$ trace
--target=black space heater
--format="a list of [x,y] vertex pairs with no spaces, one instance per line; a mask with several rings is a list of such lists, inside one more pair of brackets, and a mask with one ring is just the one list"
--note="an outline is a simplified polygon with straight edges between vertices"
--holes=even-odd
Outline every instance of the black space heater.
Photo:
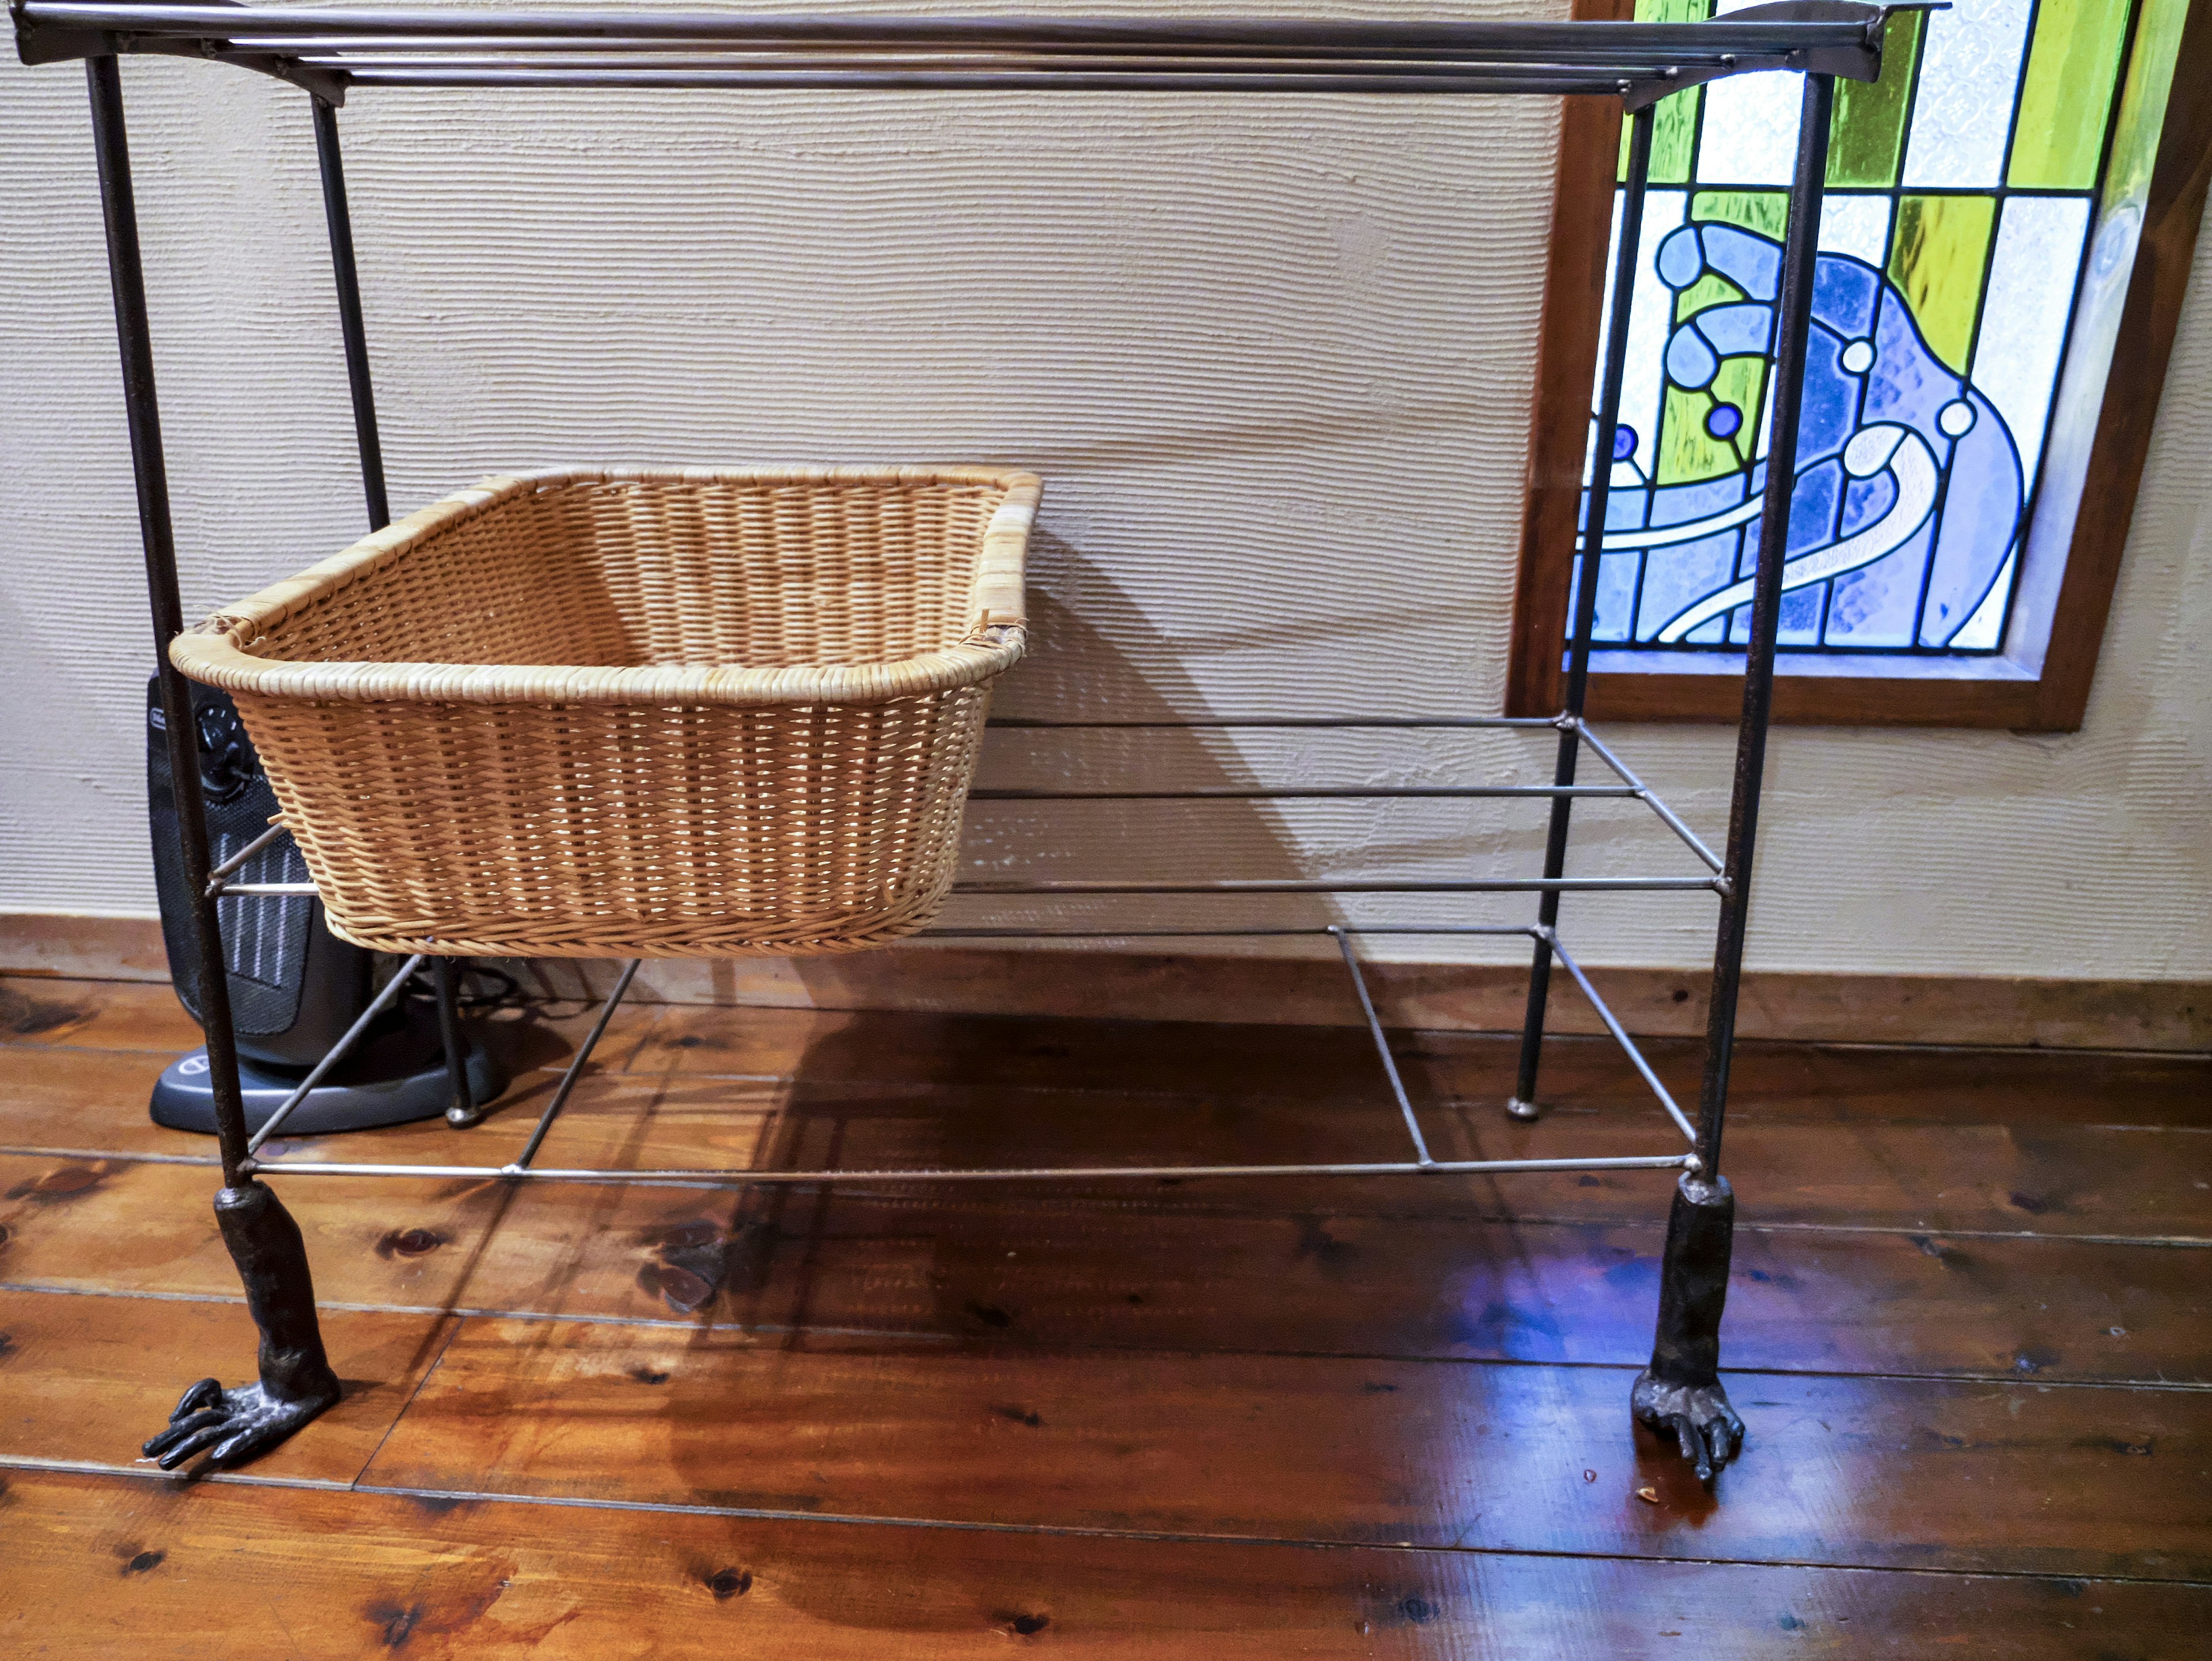
[[[258,1130],[369,1007],[379,982],[377,955],[339,940],[325,928],[322,904],[312,895],[232,895],[216,901],[247,1126]],[[405,989],[284,1120],[281,1135],[306,1136],[408,1123],[443,1115],[453,1099],[434,999]],[[191,687],[212,865],[219,867],[266,832],[278,805],[229,695],[197,683]],[[198,938],[180,845],[158,680],[148,687],[148,774],[153,854],[165,945],[175,989],[188,1013],[205,1025],[197,991]],[[164,1070],[152,1093],[151,1117],[165,1127],[212,1134],[216,1128],[207,1054],[202,1048],[180,1057]],[[232,877],[241,883],[305,883],[309,873],[290,837],[279,837],[248,858]],[[466,1043],[471,1100],[488,1104],[506,1082],[482,1045]]]

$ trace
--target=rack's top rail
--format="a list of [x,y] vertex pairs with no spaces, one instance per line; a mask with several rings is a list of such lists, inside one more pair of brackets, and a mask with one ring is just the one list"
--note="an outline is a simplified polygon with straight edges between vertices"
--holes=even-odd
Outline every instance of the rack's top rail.
[[865,15],[632,9],[626,6],[494,9],[161,3],[161,0],[10,0],[20,56],[28,64],[118,52],[156,52],[232,63],[296,82],[337,102],[349,85],[587,85],[1392,93],[1540,93],[1620,95],[1633,108],[1700,82],[1759,70],[1801,70],[1872,81],[1879,73],[1884,23],[1893,11],[1924,9],[1929,1],[1779,0],[1696,23],[1511,21],[1325,21],[1288,18],[1105,20],[1065,17]]

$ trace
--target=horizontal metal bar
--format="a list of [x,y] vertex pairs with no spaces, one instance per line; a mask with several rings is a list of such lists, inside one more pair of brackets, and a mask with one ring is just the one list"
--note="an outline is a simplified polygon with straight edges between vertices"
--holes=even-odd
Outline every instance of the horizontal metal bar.
[[1473,74],[1174,73],[1094,70],[882,69],[806,70],[659,69],[516,69],[483,67],[348,69],[349,85],[437,88],[634,88],[857,90],[1050,91],[1428,95],[1628,94],[1638,83],[1634,79],[1571,75],[1512,79]]
[[1643,793],[1627,786],[1523,785],[1515,786],[1364,787],[1267,788],[1231,786],[1171,789],[1056,789],[975,788],[968,793],[971,801],[1034,801],[1246,800],[1553,798],[1562,796],[1634,799]]
[[1399,925],[1283,927],[1216,928],[1184,928],[1060,930],[1001,926],[930,928],[917,932],[915,939],[1078,939],[1221,938],[1326,938],[1333,934],[1423,936],[1492,935],[1528,937],[1534,934],[1537,925]]
[[1565,877],[1450,880],[1227,879],[1183,883],[1166,882],[1066,880],[1025,882],[993,879],[955,885],[954,893],[965,895],[1111,895],[1409,893],[1423,894],[1563,891],[1714,891],[1715,879],[1695,877]]
[[236,853],[211,868],[208,890],[210,897],[221,891],[221,879],[239,868],[257,854],[289,832],[287,826],[274,824]]
[[1433,48],[1364,42],[1349,46],[1306,42],[1074,41],[1029,38],[1012,41],[769,36],[740,38],[682,33],[628,38],[615,31],[596,34],[511,36],[333,33],[301,35],[265,35],[245,30],[224,36],[229,48],[240,52],[280,52],[305,58],[317,54],[592,53],[645,57],[806,52],[835,54],[987,55],[1000,60],[1024,55],[1051,58],[1118,57],[1159,59],[1260,59],[1278,63],[1390,62],[1609,69],[1644,74],[1682,54],[1627,54],[1607,46],[1561,47],[1534,59],[1517,52],[1441,53]]
[[1656,791],[1648,787],[1598,736],[1585,721],[1576,720],[1574,724],[1580,735],[1610,770],[1626,784],[1682,840],[1716,875],[1723,871],[1723,861],[1694,833]]
[[1286,730],[1558,729],[1567,716],[1348,716],[1276,717],[1261,716],[1060,720],[993,716],[987,723],[990,727],[1021,730],[1205,730],[1227,729]]
[[231,34],[220,55],[265,58],[272,54],[341,66],[380,58],[495,58],[519,66],[534,58],[666,59],[697,63],[710,56],[754,61],[804,54],[850,66],[866,58],[927,59],[950,68],[960,60],[1008,64],[1030,60],[1048,65],[1130,61],[1158,66],[1253,64],[1312,68],[1377,64],[1496,73],[1584,74],[1601,78],[1649,79],[1709,67],[1692,55],[1634,55],[1604,47],[1560,48],[1541,55],[1481,51],[1455,52],[1383,45],[1339,46],[1306,43],[1071,42],[1032,39],[1012,41],[933,41],[769,37],[759,38],[574,36],[423,36],[340,33],[294,37]]
[[1696,1129],[1672,1096],[1554,931],[1549,935],[1554,954],[1568,970],[1610,1032],[1684,1135],[1693,1146],[1697,1139]]
[[[1564,877],[1449,880],[1395,879],[1218,879],[1183,883],[1071,879],[1030,882],[995,879],[956,884],[952,892],[967,896],[1271,894],[1432,894],[1600,891],[1686,891],[1717,890],[1717,879],[1692,877]],[[319,892],[313,883],[225,884],[219,896],[314,896]]]
[[1556,53],[1601,50],[1626,58],[1721,64],[1726,59],[1864,46],[1887,8],[1869,4],[1835,21],[1717,19],[1692,24],[1595,21],[1320,21],[1298,19],[1152,19],[1122,21],[1048,17],[945,17],[817,14],[763,14],[577,7],[532,9],[236,6],[94,3],[89,0],[21,0],[19,11],[32,22],[139,35],[286,40],[314,35],[533,37],[961,43],[1018,46],[1035,41],[1091,46],[1208,45],[1269,47],[1388,47],[1459,55],[1484,53],[1501,61],[1538,61]]
[[1489,82],[1576,81],[1606,86],[1650,75],[1649,68],[1608,64],[1440,64],[1421,58],[1330,55],[1261,56],[1220,52],[1196,55],[1115,52],[1079,55],[1030,51],[924,50],[884,46],[831,48],[680,46],[641,43],[627,46],[579,46],[552,52],[531,46],[466,52],[364,50],[301,50],[296,61],[319,67],[361,71],[392,69],[621,70],[640,72],[777,70],[1031,71],[1046,74],[1442,76],[1470,76]]
[[259,1177],[281,1175],[567,1183],[644,1186],[749,1186],[759,1184],[823,1185],[858,1183],[951,1183],[1038,1180],[1192,1179],[1223,1177],[1346,1177],[1495,1174],[1531,1171],[1685,1169],[1690,1154],[1462,1161],[1199,1165],[817,1171],[519,1169],[490,1165],[382,1165],[277,1160],[252,1162],[252,1174]]

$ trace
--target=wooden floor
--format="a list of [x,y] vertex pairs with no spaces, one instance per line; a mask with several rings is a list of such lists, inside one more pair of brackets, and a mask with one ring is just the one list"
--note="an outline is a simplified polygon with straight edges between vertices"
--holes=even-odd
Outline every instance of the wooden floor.
[[[307,1235],[343,1404],[247,1472],[187,1482],[133,1459],[192,1378],[248,1372],[253,1334],[212,1223],[210,1142],[152,1127],[143,1104],[158,1067],[197,1037],[165,987],[22,978],[0,991],[0,1655],[128,1657],[998,1656],[1021,1644],[1143,1657],[2203,1657],[2212,1641],[2212,1067],[2172,1056],[1754,1046],[1740,1058],[1729,1159],[1741,1210],[1726,1355],[1750,1444],[1711,1492],[1626,1418],[1628,1384],[1650,1346],[1664,1174],[817,1191],[507,1187],[443,1180],[289,1179],[281,1190]],[[1401,1135],[1359,1031],[644,1007],[623,1013],[541,1159],[551,1165],[1396,1159]],[[1400,1056],[1440,1158],[1669,1151],[1672,1133],[1603,1041],[1558,1041],[1539,1125],[1502,1116],[1510,1049],[1482,1037],[1402,1034]],[[487,1123],[289,1144],[336,1159],[496,1163],[519,1143],[586,1018],[573,1005],[507,1013],[497,1033],[520,1080]],[[1661,1070],[1688,1086],[1694,1056],[1659,1045]]]

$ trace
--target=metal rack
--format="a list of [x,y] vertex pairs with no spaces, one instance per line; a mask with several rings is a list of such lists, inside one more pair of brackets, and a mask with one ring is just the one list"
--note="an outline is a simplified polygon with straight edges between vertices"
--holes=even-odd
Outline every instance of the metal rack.
[[[1464,1174],[1632,1169],[1675,1170],[1654,1364],[1638,1382],[1633,1411],[1709,1472],[1732,1455],[1742,1433],[1716,1371],[1734,1206],[1719,1161],[1775,666],[1776,637],[1834,80],[1875,78],[1887,17],[1906,6],[1787,0],[1695,24],[1153,20],[746,15],[594,8],[509,10],[12,1],[23,62],[86,61],[149,593],[185,867],[198,897],[199,971],[225,1186],[216,1206],[264,1339],[261,1382],[227,1392],[204,1380],[149,1448],[171,1464],[206,1446],[218,1462],[252,1457],[336,1399],[315,1328],[311,1284],[297,1231],[259,1177],[339,1175],[683,1185]],[[239,1094],[216,904],[218,896],[313,893],[312,885],[237,881],[243,854],[210,872],[185,682],[167,657],[181,616],[117,58],[132,52],[198,58],[278,77],[309,92],[370,528],[390,521],[336,113],[353,88],[598,87],[1394,95],[1536,94],[1617,97],[1631,117],[1593,454],[1608,456],[1626,371],[1630,306],[1657,100],[1711,79],[1762,70],[1803,71],[1802,114],[1773,347],[1770,436],[1729,825],[1717,855],[1583,721],[1596,593],[1587,538],[1567,649],[1565,707],[1556,717],[1250,717],[1187,721],[995,721],[1026,728],[1522,729],[1557,734],[1551,784],[1154,790],[977,789],[976,800],[1080,802],[1534,798],[1551,805],[1540,875],[1463,879],[1218,879],[1202,882],[984,881],[955,890],[977,897],[1534,893],[1534,923],[1112,929],[940,926],[925,939],[1181,939],[1306,936],[1331,942],[1344,960],[1412,1155],[1358,1163],[895,1170],[613,1170],[540,1167],[534,1161],[640,964],[629,963],[526,1145],[501,1165],[379,1165],[265,1157],[296,1096],[249,1138]],[[1554,961],[1575,980],[1688,1146],[1673,1155],[1437,1160],[1400,1076],[1354,946],[1363,936],[1525,936],[1532,956],[1512,1114],[1534,1117],[1544,1020]],[[1709,893],[1719,905],[1703,1075],[1694,1119],[1670,1094],[1559,935],[1560,895],[1604,891]],[[1643,801],[1701,867],[1684,874],[1571,878],[1564,873],[1575,801],[1592,798]],[[1591,468],[1585,524],[1606,524],[1610,468]],[[1610,782],[1577,782],[1585,749]]]

